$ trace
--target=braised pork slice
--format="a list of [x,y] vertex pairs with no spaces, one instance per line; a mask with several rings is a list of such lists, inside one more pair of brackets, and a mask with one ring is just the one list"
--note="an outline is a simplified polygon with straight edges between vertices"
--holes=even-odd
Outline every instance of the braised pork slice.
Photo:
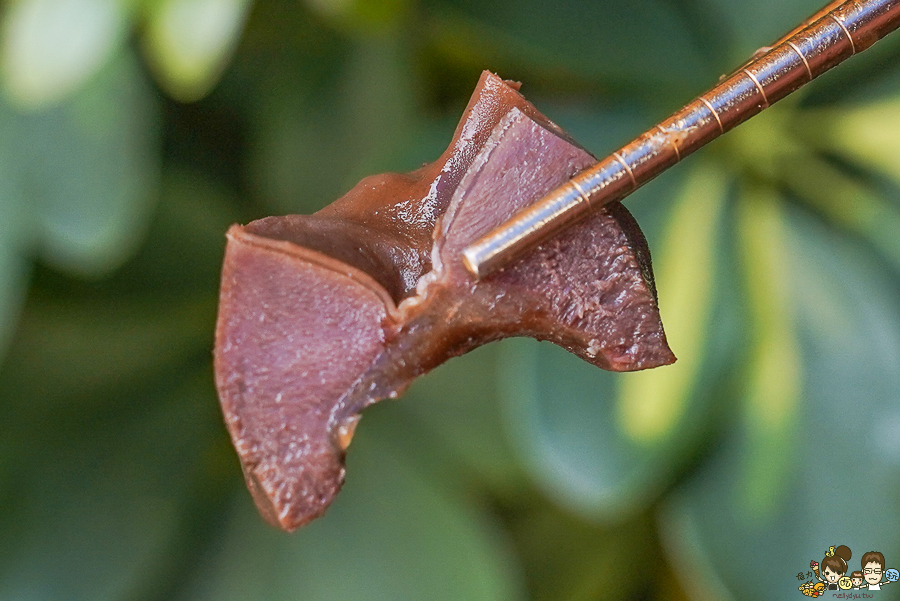
[[386,174],[366,178],[339,200],[314,215],[271,217],[230,229],[223,270],[215,354],[216,381],[225,418],[253,497],[268,522],[291,531],[323,513],[344,482],[344,456],[362,409],[380,399],[398,396],[415,378],[447,360],[495,339],[525,335],[557,344],[601,368],[619,371],[639,370],[674,362],[659,319],[648,249],[635,220],[616,202],[478,283],[461,265],[461,249],[596,160],[520,96],[515,86],[485,72],[446,152],[435,162],[409,174]]

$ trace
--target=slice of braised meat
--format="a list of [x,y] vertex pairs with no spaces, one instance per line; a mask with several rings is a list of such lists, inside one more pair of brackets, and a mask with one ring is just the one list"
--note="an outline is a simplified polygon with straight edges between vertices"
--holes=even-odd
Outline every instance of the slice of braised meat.
[[624,372],[673,363],[659,318],[647,244],[632,216],[616,202],[478,283],[461,265],[462,248],[596,160],[518,94],[516,85],[484,73],[446,152],[437,161],[409,174],[385,174],[366,178],[339,200],[314,215],[270,217],[228,230],[214,355],[216,381],[226,421],[254,499],[268,522],[291,531],[323,513],[344,481],[344,456],[362,409],[381,399],[398,395],[417,377],[452,357],[494,340],[512,336],[528,336],[560,345],[598,367]]

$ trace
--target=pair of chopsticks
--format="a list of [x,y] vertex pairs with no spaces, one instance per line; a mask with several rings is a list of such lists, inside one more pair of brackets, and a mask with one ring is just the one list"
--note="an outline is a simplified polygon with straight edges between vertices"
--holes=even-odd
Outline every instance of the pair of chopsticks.
[[573,178],[463,250],[463,264],[478,279],[507,264],[518,255],[610,202],[620,200],[702,146],[750,118],[851,56],[864,50],[900,26],[900,0],[841,0],[831,2],[802,24],[720,81],[717,85],[650,130]]

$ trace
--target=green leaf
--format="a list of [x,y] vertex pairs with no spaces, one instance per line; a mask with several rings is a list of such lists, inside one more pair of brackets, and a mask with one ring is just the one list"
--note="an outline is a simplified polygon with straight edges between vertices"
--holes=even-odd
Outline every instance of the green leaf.
[[809,154],[797,160],[785,161],[783,178],[790,190],[811,207],[818,211],[835,225],[864,238],[900,273],[900,244],[896,233],[900,230],[900,208],[876,188],[843,172],[839,168]]
[[713,3],[705,2],[730,28],[734,39],[733,60],[740,62],[745,60],[759,48],[767,46],[798,25],[821,8],[824,4],[819,0],[756,0],[752,2],[744,2],[740,0],[725,0]]
[[[167,172],[162,202],[146,241],[137,256],[109,278],[99,282],[81,282],[44,269],[37,269],[32,291],[7,360],[0,367],[4,404],[28,415],[50,413],[74,404],[84,407],[111,402],[109,392],[164,374],[199,356],[208,357],[214,331],[216,300],[226,228],[240,217],[223,193],[192,172]],[[0,203],[0,212],[19,205]],[[0,220],[0,229],[16,221]],[[12,274],[2,283],[17,283]]]
[[[5,357],[6,351],[18,321],[22,305],[24,301],[27,289],[29,268],[28,261],[23,257],[19,247],[12,245],[7,245],[0,231],[0,362]],[[2,219],[2,209],[0,209],[0,219]]]
[[0,535],[5,543],[0,548],[0,598],[21,601],[111,601],[143,595],[157,585],[180,529],[187,501],[192,497],[202,463],[202,450],[208,447],[216,432],[208,426],[214,424],[211,386],[205,369],[200,380],[196,377],[159,391],[133,391],[113,412],[62,411],[41,420],[11,420],[3,409],[2,434],[6,453],[0,466]]
[[395,34],[402,19],[407,16],[410,0],[307,0],[308,4],[318,12],[333,20],[340,26],[359,35],[370,36],[374,33],[383,34]]
[[161,0],[150,5],[144,40],[145,53],[163,88],[174,98],[184,102],[197,100],[206,95],[218,81],[238,43],[250,5],[250,0]]
[[218,292],[226,231],[231,224],[251,220],[241,208],[235,194],[219,182],[194,170],[169,168],[163,171],[159,206],[154,214],[144,243],[135,256],[104,283],[106,289],[129,297],[133,295],[174,298],[192,305],[193,299],[206,298],[213,303]]
[[752,338],[743,393],[744,400],[743,413],[747,431],[747,453],[742,470],[744,474],[743,492],[744,510],[754,514],[767,512],[776,504],[786,485],[791,466],[785,458],[794,456],[801,387],[800,376],[801,362],[789,297],[790,282],[784,258],[788,256],[783,219],[777,197],[771,191],[759,188],[745,192],[739,213],[738,227],[746,279],[745,285],[751,316]]
[[605,527],[581,520],[545,503],[532,504],[514,513],[511,518],[511,533],[521,554],[533,601],[605,601],[642,598],[641,594],[655,578],[663,562],[651,521],[646,514],[640,514],[633,520]]
[[95,81],[64,104],[40,113],[29,115],[6,115],[11,128],[4,141],[14,159],[19,186],[25,191],[43,258],[56,267],[71,273],[90,276],[103,274],[119,266],[137,247],[148,222],[156,190],[158,141],[155,108],[139,69],[128,55],[107,67]]
[[[210,346],[214,325],[214,306],[210,297],[169,299],[163,298],[124,300],[101,296],[69,297],[65,303],[38,292],[26,308],[14,342],[0,372],[0,379],[3,383],[3,403],[8,409],[30,419],[37,415],[47,415],[66,408],[87,408],[119,401],[113,393],[161,375],[191,359]],[[97,310],[102,305],[102,316]]]
[[702,165],[697,167],[685,186],[666,227],[666,234],[657,256],[655,269],[660,310],[669,343],[679,360],[674,365],[633,374],[624,374],[619,378],[618,417],[620,429],[638,443],[653,444],[668,436],[685,415],[700,372],[712,308],[714,284],[713,280],[716,255],[716,236],[726,192],[722,174],[711,167]]
[[[410,389],[392,409],[406,417],[417,433],[404,433],[404,439],[413,438],[417,443],[426,440],[437,446],[444,457],[450,456],[464,470],[499,496],[513,497],[523,489],[522,469],[505,435],[502,420],[499,385],[497,377],[500,362],[503,356],[502,343],[488,345],[448,362],[414,383]],[[415,449],[409,448],[409,453],[416,453]]]
[[[280,77],[260,89],[263,107],[256,118],[251,168],[265,201],[278,213],[312,212],[330,203],[357,183],[361,177],[389,170],[410,170],[420,167],[424,160],[435,160],[443,148],[438,149],[434,156],[409,156],[407,146],[419,146],[417,124],[412,110],[414,103],[408,49],[402,40],[374,37],[354,41],[343,61],[338,55],[316,60],[321,63],[330,58],[332,72],[311,85],[286,84]],[[284,70],[284,77],[294,77],[298,66],[290,66]],[[451,128],[444,143],[448,143],[452,132]]]
[[[746,410],[742,420],[735,420],[705,464],[667,502],[661,516],[668,555],[673,565],[691,567],[680,572],[683,584],[699,598],[742,599],[797,595],[795,574],[809,570],[809,560],[820,561],[829,546],[843,544],[851,548],[857,566],[863,552],[875,549],[892,558],[900,555],[900,527],[895,518],[900,508],[900,451],[897,434],[900,421],[897,398],[900,382],[900,312],[895,277],[857,243],[793,209],[784,224],[784,254],[777,258],[786,266],[789,305],[778,311],[787,311],[795,322],[801,360],[798,374],[785,369],[778,378],[798,378],[803,384],[800,403],[787,411],[797,419],[788,451],[776,455],[777,445],[765,456],[759,454],[757,430],[772,416]],[[747,486],[747,463],[762,459],[778,476],[778,486],[764,493],[771,498],[761,506],[752,500],[761,491]],[[760,510],[747,511],[748,504]]]
[[[666,222],[662,244],[656,247],[658,288],[663,322],[679,362],[674,365],[643,373],[615,374],[600,370],[551,345],[522,343],[509,345],[510,353],[504,362],[506,387],[505,413],[512,438],[531,474],[549,495],[582,514],[601,519],[613,519],[642,510],[667,486],[695,449],[709,424],[712,392],[723,385],[736,351],[736,310],[741,303],[735,298],[728,265],[729,254],[720,233],[726,189],[721,173],[702,163],[688,177]],[[658,197],[652,207],[665,207]],[[652,247],[655,236],[648,232]]]
[[1,363],[15,328],[26,293],[30,268],[29,262],[26,257],[32,234],[32,228],[24,204],[21,191],[17,188],[7,151],[0,146],[0,361]]
[[213,558],[202,567],[195,585],[179,599],[183,601],[259,601],[297,599],[348,601],[456,600],[460,599],[497,601],[522,598],[513,561],[502,541],[491,530],[495,527],[483,512],[452,490],[438,469],[428,474],[411,467],[408,457],[391,446],[389,429],[376,431],[364,416],[348,455],[347,483],[326,515],[292,535],[277,531],[265,524],[257,513],[246,491],[241,491],[222,538],[215,542]]
[[459,54],[458,48],[473,50],[483,58],[479,62],[495,69],[503,68],[545,73],[555,77],[572,76],[645,86],[669,86],[680,89],[684,86],[702,85],[706,63],[686,21],[670,3],[654,0],[633,0],[626,4],[613,0],[556,2],[551,7],[539,0],[503,0],[492,2],[480,2],[476,0],[443,0],[432,4],[430,10],[435,20],[435,34],[448,53]]
[[858,163],[876,169],[896,182],[900,183],[900,141],[895,133],[900,126],[900,99],[890,98],[885,100],[856,107],[844,107],[838,110],[830,109],[809,112],[802,123],[809,134],[819,146]]
[[124,41],[126,17],[122,2],[115,0],[19,0],[9,4],[4,13],[0,35],[0,64],[5,88],[8,96],[18,107],[32,109],[46,106],[58,102],[77,89],[101,69],[118,46]]

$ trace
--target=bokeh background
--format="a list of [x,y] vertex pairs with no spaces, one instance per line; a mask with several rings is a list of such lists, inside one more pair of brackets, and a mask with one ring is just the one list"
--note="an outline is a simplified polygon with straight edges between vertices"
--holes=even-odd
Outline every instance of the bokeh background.
[[[864,551],[882,551],[890,568],[900,566],[900,34],[895,34],[685,161],[627,200],[652,244],[664,323],[679,363],[648,373],[614,375],[595,369],[553,346],[520,339],[490,345],[438,368],[403,396],[367,409],[349,453],[347,485],[326,516],[291,536],[268,527],[255,511],[223,425],[212,381],[211,348],[226,226],[268,215],[315,212],[371,172],[412,169],[442,152],[483,68],[522,82],[525,95],[599,157],[615,149],[691,99],[751,54],[816,11],[818,0],[80,0],[7,0],[0,11],[0,595],[3,601],[496,600],[725,600],[801,598],[798,587],[832,544],[852,548],[851,571]],[[874,595],[900,598],[898,583]]]

